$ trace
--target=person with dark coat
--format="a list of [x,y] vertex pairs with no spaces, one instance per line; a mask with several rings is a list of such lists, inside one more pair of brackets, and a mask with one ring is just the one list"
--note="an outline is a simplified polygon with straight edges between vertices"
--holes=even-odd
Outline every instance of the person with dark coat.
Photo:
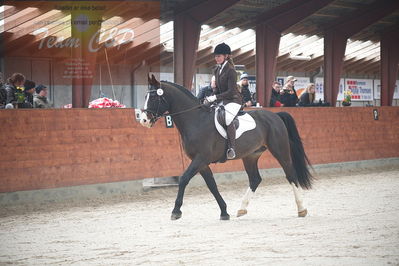
[[36,83],[30,80],[26,80],[24,84],[25,89],[24,90],[25,96],[26,108],[33,108],[33,100],[35,91]]
[[284,105],[284,107],[295,107],[299,99],[294,88],[294,84],[297,79],[296,79],[292,76],[288,76],[286,81],[284,85],[282,93],[280,97],[282,105],[283,103]]
[[203,103],[206,97],[211,96],[214,92],[214,88],[216,87],[215,76],[212,76],[210,85],[200,88],[199,92],[197,96],[198,100],[199,98],[200,103]]
[[315,98],[315,85],[312,83],[311,82],[303,92],[300,97],[298,105],[301,106],[315,106],[314,102]]
[[225,120],[227,128],[226,130],[228,139],[228,149],[226,153],[227,159],[233,159],[236,157],[235,148],[235,141],[236,131],[234,123],[232,123],[241,108],[242,98],[237,88],[237,75],[234,64],[231,58],[231,49],[226,43],[221,43],[215,47],[214,51],[215,59],[217,66],[214,71],[216,83],[215,94],[207,97],[205,101],[211,103],[216,101],[219,105],[223,105],[226,111],[225,114]]
[[238,89],[242,97],[243,101],[243,107],[249,107],[253,105],[252,100],[251,94],[249,88],[248,75],[247,73],[243,73],[240,77],[240,80],[237,84]]
[[3,75],[0,71],[0,109],[4,109],[5,108],[7,95],[4,85],[3,80]]
[[282,87],[280,83],[276,81],[274,81],[272,87],[272,92],[270,102],[270,107],[282,107],[285,105],[281,103],[281,98],[280,100],[281,95],[280,92]]
[[14,73],[8,80],[6,86],[5,85],[6,97],[6,105],[9,104],[17,103],[18,101],[16,93],[17,93],[17,88],[22,88],[24,84],[25,80],[25,76],[23,74],[19,73]]
[[0,109],[4,109],[6,104],[7,94],[7,93],[4,86],[2,85],[4,84],[0,84]]

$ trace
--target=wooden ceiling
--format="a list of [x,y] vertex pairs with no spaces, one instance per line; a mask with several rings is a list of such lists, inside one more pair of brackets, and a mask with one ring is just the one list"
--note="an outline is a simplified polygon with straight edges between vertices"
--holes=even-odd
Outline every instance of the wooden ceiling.
[[[117,32],[112,37],[113,45],[109,45],[110,40],[104,37],[101,42],[101,48],[98,52],[97,57],[99,63],[104,63],[106,59],[104,51],[105,45],[111,64],[121,64],[136,65],[145,60],[147,64],[172,66],[173,62],[173,18],[174,14],[196,5],[204,0],[165,0],[160,2],[154,1],[132,1],[96,2],[106,6],[101,27],[105,36],[113,31]],[[6,1],[0,10],[1,23],[0,34],[3,43],[2,56],[48,57],[58,60],[64,60],[71,57],[71,48],[59,49],[73,39],[71,35],[71,14],[67,11],[57,9],[55,2],[41,1]],[[211,67],[214,63],[212,53],[214,46],[221,42],[226,42],[231,46],[236,64],[245,65],[248,70],[255,68],[255,38],[256,16],[290,1],[288,0],[242,0],[206,22],[202,27],[196,62],[198,67]],[[283,32],[277,63],[277,71],[311,72],[323,65],[323,34],[325,27],[339,18],[374,2],[376,0],[336,0]],[[392,13],[361,31],[348,39],[343,74],[378,75],[380,55],[379,35],[388,28],[399,27],[399,10],[393,10]],[[133,29],[134,39],[126,39],[126,29]],[[46,45],[51,37],[57,44],[50,48]],[[44,25],[46,21],[52,22]]]

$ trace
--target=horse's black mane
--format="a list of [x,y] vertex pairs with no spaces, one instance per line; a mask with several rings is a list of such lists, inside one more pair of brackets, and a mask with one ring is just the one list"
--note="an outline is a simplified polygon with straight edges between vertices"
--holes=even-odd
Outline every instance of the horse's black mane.
[[193,99],[197,101],[199,100],[187,89],[181,85],[168,81],[162,81],[160,82],[165,83],[179,89],[181,91]]

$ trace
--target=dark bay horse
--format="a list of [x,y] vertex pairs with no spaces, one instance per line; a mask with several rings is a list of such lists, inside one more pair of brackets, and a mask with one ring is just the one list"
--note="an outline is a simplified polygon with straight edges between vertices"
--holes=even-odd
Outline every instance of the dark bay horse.
[[[166,113],[172,116],[175,124],[181,136],[185,152],[192,161],[181,177],[177,196],[172,214],[172,220],[179,219],[182,215],[181,209],[185,189],[191,178],[198,173],[200,173],[217,202],[221,211],[220,219],[227,221],[230,217],[226,210],[227,206],[219,192],[212,172],[209,165],[225,158],[226,148],[226,141],[217,131],[214,122],[214,111],[203,105],[199,105],[198,99],[182,86],[169,82],[158,82],[152,74],[152,78],[149,77],[149,90],[146,95],[145,104],[140,121],[143,126],[152,127],[156,121]],[[256,120],[256,128],[246,132],[236,140],[236,159],[242,159],[249,179],[249,187],[243,199],[241,207],[238,211],[237,216],[246,215],[250,198],[262,180],[258,170],[258,160],[263,152],[268,149],[281,165],[288,181],[292,186],[298,210],[298,216],[303,217],[307,215],[307,209],[303,207],[301,188],[310,189],[313,178],[309,171],[310,164],[305,152],[293,118],[286,112],[275,113],[265,110],[256,110],[247,112]]]

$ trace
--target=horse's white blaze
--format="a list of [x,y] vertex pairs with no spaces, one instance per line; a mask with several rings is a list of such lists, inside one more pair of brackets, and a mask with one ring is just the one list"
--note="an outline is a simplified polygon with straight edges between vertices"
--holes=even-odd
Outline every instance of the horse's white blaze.
[[248,188],[242,200],[242,201],[241,205],[240,210],[246,210],[246,209],[248,206],[251,198],[254,194],[254,192],[249,188]]
[[[143,126],[150,128],[151,126],[150,120],[148,119],[147,114],[145,112],[141,112],[140,117],[140,124]],[[148,105],[148,101],[149,99],[148,94],[145,99],[144,109],[145,111],[147,109]]]
[[151,123],[149,118],[148,120],[147,114],[144,112],[143,111],[140,115],[140,124],[143,126],[150,128],[151,127]]
[[305,210],[305,208],[303,206],[302,189],[301,187],[295,187],[297,186],[293,183],[291,183],[291,185],[293,189],[294,194],[296,203],[297,204],[298,212]]
[[148,106],[146,105],[148,105],[149,95],[147,94],[145,98],[144,110],[146,110]]

